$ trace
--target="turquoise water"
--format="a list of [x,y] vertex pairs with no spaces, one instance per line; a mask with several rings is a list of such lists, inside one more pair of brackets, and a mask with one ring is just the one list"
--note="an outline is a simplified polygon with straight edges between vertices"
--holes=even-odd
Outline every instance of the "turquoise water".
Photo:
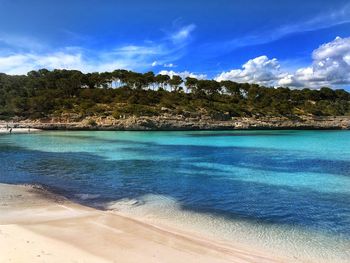
[[320,257],[327,262],[350,262],[350,131],[272,131],[174,132],[57,132],[30,134],[0,136],[0,183],[40,183],[76,201],[100,208],[112,208],[179,224],[209,232],[214,235],[249,244],[254,241],[257,247],[285,250],[296,259],[306,258],[320,261]]

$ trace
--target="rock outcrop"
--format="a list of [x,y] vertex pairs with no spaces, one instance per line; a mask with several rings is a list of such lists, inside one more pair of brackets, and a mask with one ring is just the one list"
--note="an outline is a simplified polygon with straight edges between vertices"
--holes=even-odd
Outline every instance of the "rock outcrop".
[[[120,119],[116,119],[112,117],[92,117],[78,121],[70,119],[55,118],[35,120],[23,120],[15,122],[7,122],[11,127],[24,128],[28,127],[47,130],[143,130],[223,130],[246,129],[350,129],[350,116],[314,117],[316,116],[304,116],[293,119],[284,117],[271,117],[249,118],[243,118],[239,117],[228,120],[214,120],[209,117],[192,118],[179,115],[178,116],[166,115],[161,116],[147,117],[132,117]],[[6,126],[6,122],[2,121],[0,126]]]

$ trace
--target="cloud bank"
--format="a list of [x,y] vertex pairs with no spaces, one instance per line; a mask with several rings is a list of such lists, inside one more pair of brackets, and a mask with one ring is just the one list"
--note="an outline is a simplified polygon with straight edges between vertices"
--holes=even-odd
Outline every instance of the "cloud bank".
[[266,56],[261,56],[250,60],[243,65],[241,69],[235,69],[219,74],[216,78],[217,81],[228,80],[239,82],[255,83],[267,86],[285,86],[297,88],[305,87],[314,88],[319,88],[323,86],[331,86],[329,87],[350,85],[350,38],[342,38],[338,37],[333,41],[322,45],[312,52],[312,65],[298,69],[294,72],[284,71],[276,58],[270,59]]
[[43,47],[37,48],[34,44],[28,45],[28,51],[23,46],[23,38],[6,36],[0,39],[0,71],[9,74],[25,74],[29,71],[43,68],[52,69],[76,69],[85,72],[96,72],[111,71],[117,69],[126,69],[140,71],[156,66],[167,68],[172,68],[177,66],[173,63],[186,54],[186,46],[190,43],[192,38],[191,34],[196,29],[195,25],[191,24],[176,29],[156,41],[147,41],[142,45],[127,44],[107,50],[94,51],[78,47],[66,47],[54,52],[42,52]]
[[280,65],[277,59],[270,59],[266,56],[261,56],[256,58],[252,59],[245,63],[242,67],[244,69],[234,69],[230,71],[222,73],[216,77],[216,81],[231,80],[236,82],[247,83],[256,83],[269,86],[273,85],[280,76]]
[[[154,69],[169,76],[178,75],[183,78],[190,77],[201,79],[209,78],[206,74],[195,73],[188,71],[182,71],[176,72],[170,69],[177,67],[174,63],[186,53],[186,46],[190,43],[195,26],[191,24],[174,30],[158,41],[148,41],[141,45],[128,44],[109,50],[93,51],[77,47],[67,47],[55,52],[16,51],[6,52],[0,50],[0,71],[9,74],[24,74],[31,70],[43,68],[52,69],[76,69],[86,72],[95,72],[112,71],[116,69],[127,69],[139,71]],[[238,69],[233,69],[219,74],[214,78],[218,81],[229,80],[244,83],[255,83],[266,86],[279,86],[297,88],[319,88],[324,86],[335,87],[345,87],[350,85],[350,37],[346,38],[337,37],[333,41],[323,44],[312,52],[312,64],[305,67],[300,68],[292,72],[283,68],[282,64],[275,58],[270,58],[264,55],[249,60]],[[11,42],[16,41],[14,37]],[[1,38],[0,42],[5,42]]]

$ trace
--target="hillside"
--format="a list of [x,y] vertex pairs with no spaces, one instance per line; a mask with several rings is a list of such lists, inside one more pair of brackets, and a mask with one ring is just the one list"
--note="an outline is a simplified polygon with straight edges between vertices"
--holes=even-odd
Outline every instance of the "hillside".
[[318,90],[306,89],[299,90],[286,88],[275,88],[263,87],[255,84],[237,83],[229,81],[201,80],[190,78],[184,80],[177,76],[156,75],[152,72],[142,74],[124,70],[117,70],[113,72],[83,74],[79,71],[71,70],[57,70],[49,71],[44,69],[37,71],[31,71],[27,75],[15,76],[0,74],[0,119],[6,121],[11,120],[20,121],[51,120],[71,122],[79,122],[90,120],[89,126],[96,126],[95,122],[102,119],[123,120],[133,118],[150,118],[173,119],[180,116],[184,120],[231,121],[237,118],[259,119],[280,118],[293,121],[308,118],[335,116],[350,116],[350,94],[343,90],[335,90],[324,87]]

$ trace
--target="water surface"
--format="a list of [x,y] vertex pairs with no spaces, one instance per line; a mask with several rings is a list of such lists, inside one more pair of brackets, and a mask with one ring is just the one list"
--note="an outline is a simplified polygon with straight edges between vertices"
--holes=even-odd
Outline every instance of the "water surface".
[[113,208],[128,213],[185,226],[243,244],[251,244],[276,251],[283,249],[297,261],[303,259],[320,260],[336,262],[350,262],[350,131],[278,131],[172,132],[56,132],[0,136],[0,183],[38,183],[43,184],[74,200],[100,208]]

